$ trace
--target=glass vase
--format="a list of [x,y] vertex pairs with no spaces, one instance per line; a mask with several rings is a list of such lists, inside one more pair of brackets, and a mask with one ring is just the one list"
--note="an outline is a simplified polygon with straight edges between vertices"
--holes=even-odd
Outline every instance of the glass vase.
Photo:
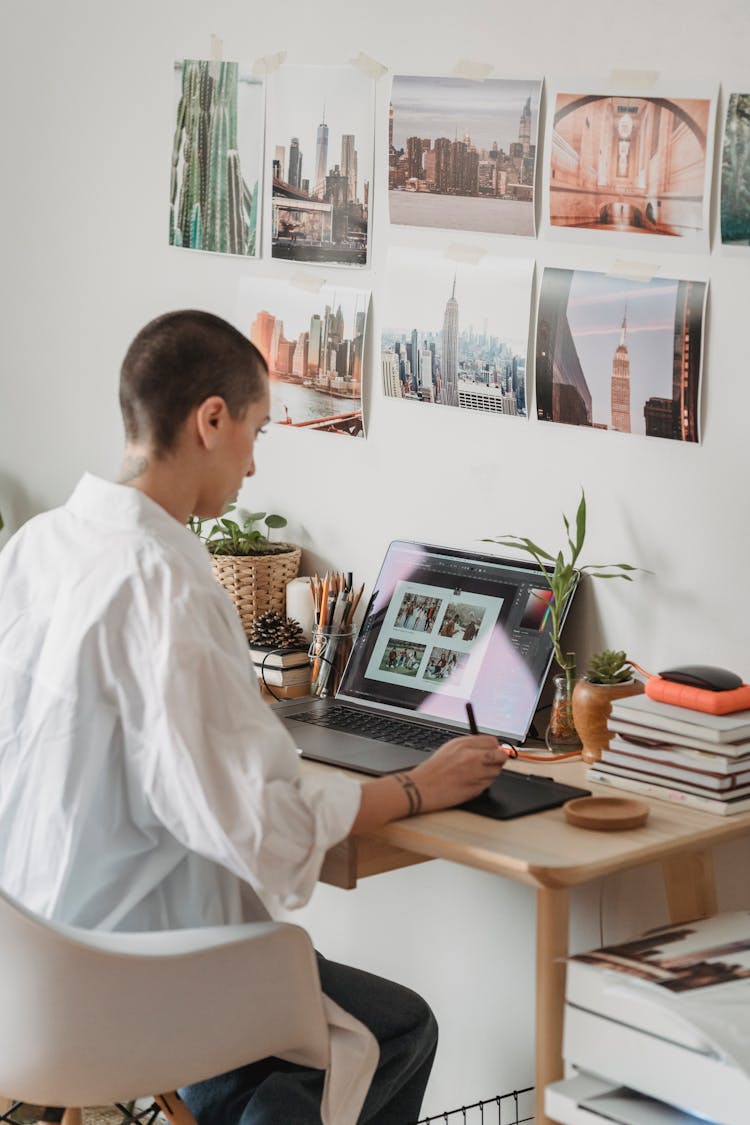
[[572,698],[576,677],[560,673],[553,677],[554,692],[550,717],[545,736],[545,742],[548,749],[554,752],[574,752],[582,748],[582,743],[575,726],[573,716]]

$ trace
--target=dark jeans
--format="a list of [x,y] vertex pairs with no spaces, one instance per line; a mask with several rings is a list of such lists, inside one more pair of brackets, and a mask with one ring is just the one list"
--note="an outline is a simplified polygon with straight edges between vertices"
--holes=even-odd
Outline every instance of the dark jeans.
[[[380,1044],[380,1060],[359,1119],[360,1125],[403,1125],[417,1120],[437,1045],[437,1024],[427,1004],[414,992],[377,976],[318,957],[322,991],[371,1029]],[[324,1072],[274,1059],[265,1059],[179,1091],[200,1125],[319,1125]]]

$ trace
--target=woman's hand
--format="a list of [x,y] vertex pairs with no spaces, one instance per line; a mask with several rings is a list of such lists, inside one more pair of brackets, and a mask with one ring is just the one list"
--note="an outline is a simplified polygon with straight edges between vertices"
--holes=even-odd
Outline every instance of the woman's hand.
[[508,757],[499,745],[497,739],[490,735],[468,735],[452,739],[444,744],[427,759],[408,773],[420,792],[423,812],[433,811],[459,804],[481,793],[497,777]]

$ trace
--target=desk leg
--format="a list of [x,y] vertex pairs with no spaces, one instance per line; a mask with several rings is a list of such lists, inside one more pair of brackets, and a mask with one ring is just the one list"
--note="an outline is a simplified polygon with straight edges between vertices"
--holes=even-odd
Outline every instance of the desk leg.
[[713,915],[718,909],[714,878],[713,859],[711,851],[686,854],[661,861],[670,920],[676,924]]
[[563,1077],[562,1044],[566,970],[566,960],[568,953],[569,893],[567,889],[539,887],[537,892],[536,985],[536,1066],[535,1089],[536,1109],[535,1120],[538,1125],[546,1125],[550,1121],[544,1113],[544,1095],[546,1085]]

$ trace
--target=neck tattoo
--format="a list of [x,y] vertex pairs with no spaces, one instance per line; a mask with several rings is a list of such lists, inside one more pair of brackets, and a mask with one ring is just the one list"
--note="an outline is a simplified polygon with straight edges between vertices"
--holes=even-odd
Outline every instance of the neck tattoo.
[[148,467],[148,462],[146,457],[142,455],[127,455],[124,460],[118,481],[121,484],[127,484],[145,473]]

